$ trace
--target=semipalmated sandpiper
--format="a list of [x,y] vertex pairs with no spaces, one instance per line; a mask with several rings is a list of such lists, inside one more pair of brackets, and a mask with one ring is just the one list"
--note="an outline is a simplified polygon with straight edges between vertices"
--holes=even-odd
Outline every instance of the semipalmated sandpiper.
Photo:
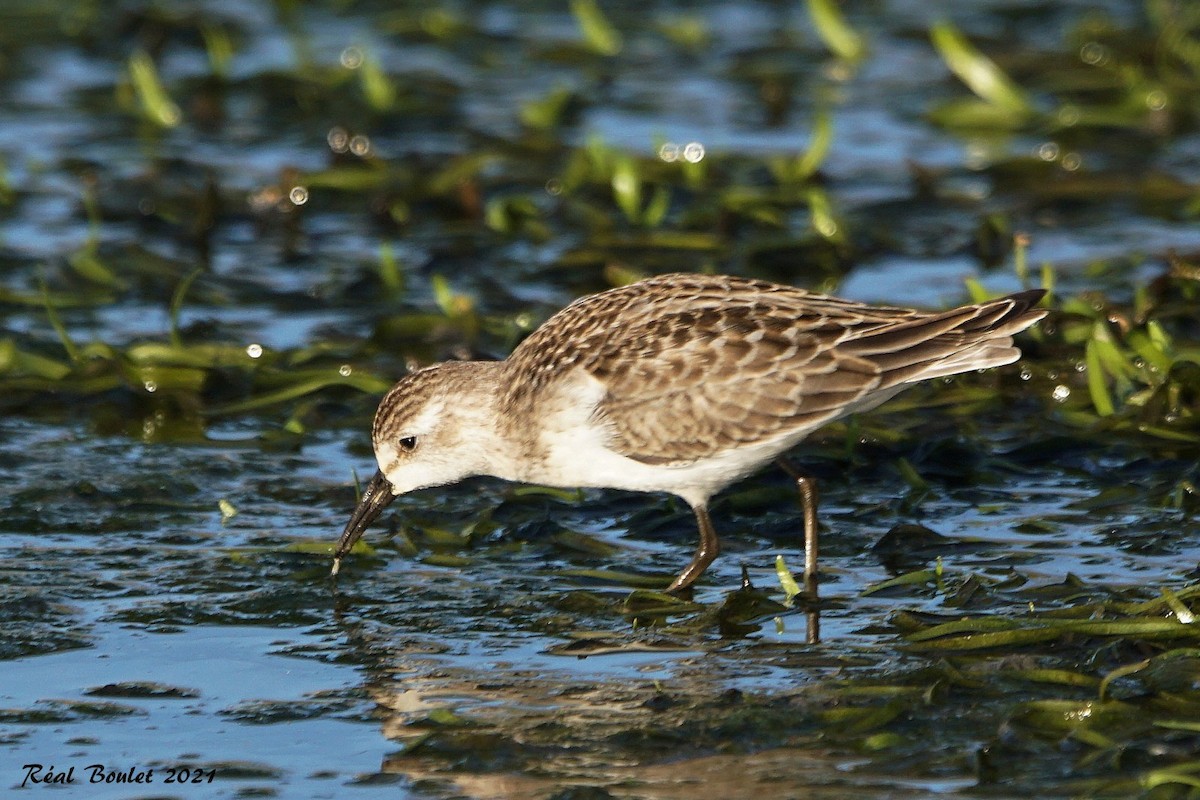
[[[669,592],[689,589],[718,554],[720,545],[707,511],[708,500],[723,488],[765,466],[829,421],[873,408],[919,381],[1012,363],[1021,357],[1011,337],[1046,315],[1036,305],[1045,292],[1037,290],[939,312],[877,306],[820,295],[788,286],[737,277],[671,273],[585,297],[553,315],[501,362],[445,362],[407,374],[381,399],[371,434],[379,469],[366,487],[337,545],[333,569],[396,495],[480,475],[559,487],[598,487],[675,494],[693,507],[701,538],[693,559],[668,587]],[[806,578],[815,575],[815,494],[804,478],[799,481],[806,500]]]

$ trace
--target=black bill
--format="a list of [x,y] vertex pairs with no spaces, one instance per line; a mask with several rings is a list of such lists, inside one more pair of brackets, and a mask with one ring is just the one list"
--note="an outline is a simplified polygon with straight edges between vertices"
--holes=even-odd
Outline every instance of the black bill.
[[341,560],[361,537],[369,526],[395,498],[390,484],[381,471],[377,471],[363,491],[361,498],[341,536],[334,554],[333,575],[338,573]]

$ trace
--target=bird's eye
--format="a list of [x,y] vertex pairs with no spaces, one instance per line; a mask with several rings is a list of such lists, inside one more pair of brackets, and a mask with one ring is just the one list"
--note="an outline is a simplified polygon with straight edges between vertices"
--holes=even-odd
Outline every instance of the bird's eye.
[[411,452],[416,449],[417,439],[415,436],[408,436],[399,439],[399,445],[402,450],[406,452]]

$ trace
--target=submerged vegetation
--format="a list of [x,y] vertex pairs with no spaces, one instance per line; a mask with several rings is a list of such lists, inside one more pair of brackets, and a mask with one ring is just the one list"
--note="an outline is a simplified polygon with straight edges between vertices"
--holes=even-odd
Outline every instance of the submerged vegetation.
[[[385,728],[381,775],[402,774],[423,797],[472,794],[470,776],[525,775],[527,796],[678,797],[680,776],[720,780],[731,759],[767,791],[814,786],[899,796],[946,792],[1172,798],[1200,793],[1200,589],[1196,588],[1200,498],[1200,15],[1191,4],[1154,0],[1105,11],[1086,5],[948,7],[944,20],[821,0],[783,6],[647,8],[587,0],[534,11],[475,3],[261,3],[239,10],[132,2],[116,13],[86,0],[53,7],[21,2],[0,11],[0,92],[7,98],[0,135],[0,444],[11,492],[0,508],[0,546],[29,567],[0,573],[0,659],[29,660],[90,646],[119,627],[179,635],[210,625],[306,630],[288,655],[361,667],[363,686],[319,691],[295,703],[255,698],[221,709],[222,718],[260,726],[337,718]],[[402,501],[393,527],[361,545],[331,601],[326,556],[351,501],[352,468],[370,468],[367,433],[375,401],[405,369],[447,358],[502,358],[547,315],[580,294],[671,270],[736,272],[886,303],[934,305],[1043,285],[1052,314],[1022,338],[1020,365],[914,389],[874,414],[830,426],[796,454],[821,480],[826,503],[823,603],[807,604],[788,568],[800,563],[794,493],[781,476],[764,475],[731,491],[718,503],[729,550],[703,595],[688,603],[656,591],[690,542],[686,514],[670,501],[500,486]],[[1,710],[5,747],[20,751],[32,727],[136,715],[133,705],[41,696],[27,707]],[[266,752],[248,774],[278,774]],[[190,697],[188,686],[150,692]]]

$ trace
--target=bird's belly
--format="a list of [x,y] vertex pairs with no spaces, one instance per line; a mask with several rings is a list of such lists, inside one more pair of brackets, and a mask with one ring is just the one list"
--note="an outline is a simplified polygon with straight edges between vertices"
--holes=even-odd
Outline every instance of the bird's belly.
[[540,457],[526,459],[520,479],[526,482],[562,487],[609,488],[646,492],[665,492],[680,496],[692,505],[704,504],[714,494],[730,484],[756,471],[794,443],[790,437],[781,437],[724,451],[691,462],[671,464],[650,464],[627,457],[608,449],[598,435],[569,435],[543,437]]
[[541,408],[540,427],[535,436],[522,444],[520,456],[511,463],[512,471],[499,476],[526,482],[561,487],[611,488],[647,492],[667,492],[681,497],[693,505],[702,505],[714,494],[733,482],[749,475],[804,437],[808,429],[793,430],[762,441],[721,451],[687,463],[653,464],[627,457],[609,447],[610,436],[607,428],[592,415],[607,390],[605,384],[578,370],[560,385],[558,395],[549,398]]

